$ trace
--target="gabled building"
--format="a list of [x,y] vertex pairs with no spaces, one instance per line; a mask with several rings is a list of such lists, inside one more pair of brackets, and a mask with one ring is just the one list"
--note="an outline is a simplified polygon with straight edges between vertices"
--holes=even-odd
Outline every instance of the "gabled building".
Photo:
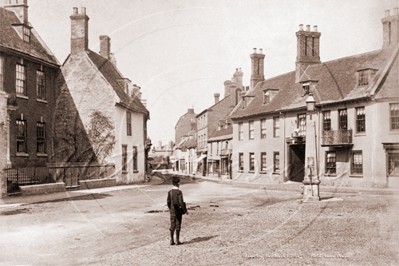
[[223,99],[219,101],[220,93],[214,93],[215,100],[215,104],[204,110],[196,116],[197,120],[197,152],[199,155],[199,162],[197,170],[197,173],[204,176],[207,175],[207,164],[208,142],[210,136],[219,126],[219,121],[225,119],[238,103],[241,98],[240,94],[248,89],[242,85],[243,72],[239,69],[236,69],[232,79],[224,82],[225,90]]
[[58,108],[55,115],[56,121],[56,162],[70,163],[77,162],[96,162],[102,164],[113,164],[115,168],[117,183],[130,183],[144,180],[146,172],[146,151],[149,147],[146,142],[147,138],[147,121],[149,117],[149,112],[141,102],[140,87],[133,85],[129,79],[124,77],[116,66],[116,60],[110,49],[110,38],[105,35],[100,36],[100,50],[99,54],[89,49],[88,30],[88,24],[89,18],[84,7],[79,14],[77,8],[73,8],[73,13],[70,17],[71,21],[71,51],[61,68],[62,74],[58,78],[60,92],[60,96],[57,100]]
[[2,105],[6,107],[0,111],[0,127],[6,141],[0,144],[6,148],[6,154],[1,154],[1,160],[6,160],[5,168],[45,167],[53,153],[52,138],[53,114],[55,107],[55,80],[60,67],[58,61],[28,20],[28,9],[27,0],[1,1],[0,6],[0,89]]
[[[182,173],[189,173],[189,162],[191,162],[189,157],[189,149],[196,148],[196,115],[193,109],[189,108],[186,114],[182,115],[179,119],[175,127],[175,146],[173,152],[174,167],[175,171]],[[193,167],[190,168],[193,169]]]
[[[297,56],[294,71],[264,80],[260,80],[243,96],[242,100],[232,113],[233,127],[233,179],[242,179],[260,182],[284,182],[288,180],[302,182],[311,164],[305,153],[307,147],[306,130],[315,129],[316,156],[314,160],[315,170],[320,178],[321,184],[343,186],[397,186],[399,182],[399,99],[399,16],[396,7],[392,16],[388,11],[382,20],[383,28],[383,47],[379,50],[325,62],[320,61],[321,52],[319,46],[321,35],[316,26],[311,30],[308,24],[305,29],[301,24],[297,35]],[[315,100],[316,111],[308,112],[306,101]],[[255,52],[250,58],[256,58]]]

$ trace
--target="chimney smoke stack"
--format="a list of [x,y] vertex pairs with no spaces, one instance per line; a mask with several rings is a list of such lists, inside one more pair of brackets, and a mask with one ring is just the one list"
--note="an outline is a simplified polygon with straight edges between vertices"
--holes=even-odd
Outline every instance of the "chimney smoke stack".
[[318,26],[316,25],[314,26],[313,27],[313,32],[318,32]]
[[253,48],[253,53],[256,54],[257,52],[257,48]]
[[306,25],[306,31],[310,31],[310,25]]
[[220,94],[219,93],[215,93],[214,96],[215,100],[215,104],[219,102],[219,101]]
[[390,10],[385,10],[385,17],[389,17],[390,15]]
[[303,24],[299,24],[299,31],[303,31]]
[[100,55],[105,58],[109,60],[110,58],[110,40],[109,36],[105,35],[102,35],[98,38],[100,38]]

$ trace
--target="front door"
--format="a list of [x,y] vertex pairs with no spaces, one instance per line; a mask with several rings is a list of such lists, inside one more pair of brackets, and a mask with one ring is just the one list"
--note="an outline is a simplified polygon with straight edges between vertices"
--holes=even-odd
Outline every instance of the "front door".
[[300,144],[296,145],[290,145],[289,148],[289,157],[288,176],[289,180],[297,182],[301,182],[304,180],[305,168],[305,145],[303,144]]

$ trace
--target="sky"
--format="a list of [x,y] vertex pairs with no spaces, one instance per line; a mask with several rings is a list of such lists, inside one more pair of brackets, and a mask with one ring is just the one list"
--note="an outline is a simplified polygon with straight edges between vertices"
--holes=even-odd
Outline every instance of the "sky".
[[385,10],[389,9],[392,15],[394,7],[399,7],[399,0],[270,0],[112,0],[28,0],[29,10],[29,20],[47,45],[62,64],[70,52],[70,17],[74,7],[86,7],[86,13],[89,17],[89,49],[99,53],[99,35],[108,35],[111,39],[111,51],[115,54],[118,68],[124,76],[142,88],[142,98],[147,100],[147,108],[150,112],[150,119],[148,123],[148,135],[153,142],[174,140],[174,128],[180,117],[186,113],[188,108],[192,108],[198,114],[214,104],[214,93],[220,93],[222,99],[224,95],[224,81],[232,79],[236,68],[242,68],[244,86],[249,86],[250,78],[250,55],[254,48],[262,48],[265,55],[265,79],[295,70],[296,50],[296,34],[300,24],[316,26],[321,33],[320,44],[320,57],[322,62],[381,49],[382,45],[382,25],[381,20],[385,15]]

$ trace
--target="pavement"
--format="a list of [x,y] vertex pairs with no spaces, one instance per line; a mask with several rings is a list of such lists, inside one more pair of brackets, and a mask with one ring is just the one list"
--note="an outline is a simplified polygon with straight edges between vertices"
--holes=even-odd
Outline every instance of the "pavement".
[[[242,182],[233,180],[225,180],[201,176],[183,174],[176,172],[162,170],[162,173],[153,175],[150,181],[136,184],[126,185],[120,185],[112,187],[106,187],[93,189],[79,190],[67,190],[63,192],[44,194],[40,195],[20,196],[11,196],[0,199],[0,208],[4,208],[36,203],[43,202],[47,202],[69,198],[79,197],[92,194],[101,193],[118,190],[131,189],[162,184],[164,182],[168,183],[171,176],[178,175],[183,178],[188,178],[191,180],[199,179],[222,184],[236,185],[236,186],[252,188],[264,188],[268,190],[295,191],[302,192],[302,184],[297,182],[275,183]],[[352,187],[321,186],[320,187],[320,192],[337,193],[350,193],[388,195],[399,195],[399,189],[385,188],[374,188]]]
[[[243,182],[235,180],[224,180],[216,178],[207,177],[194,175],[189,175],[177,173],[173,173],[181,176],[189,177],[193,179],[200,179],[223,184],[235,185],[240,186],[252,188],[264,188],[268,190],[296,191],[302,192],[303,187],[302,183],[289,181],[284,183],[267,183],[247,182]],[[399,195],[399,189],[391,188],[377,188],[355,187],[348,187],[330,186],[320,185],[319,188],[320,192],[337,193],[361,193],[368,194],[391,195]]]
[[121,185],[110,187],[97,188],[93,189],[77,190],[66,190],[63,192],[43,194],[39,195],[21,196],[11,196],[4,198],[0,198],[0,208],[5,208],[18,206],[37,203],[44,202],[49,202],[69,198],[73,198],[80,197],[92,194],[96,194],[119,190],[132,189],[162,184],[165,180],[159,177],[155,176],[148,182],[144,182],[135,184],[125,185]]

